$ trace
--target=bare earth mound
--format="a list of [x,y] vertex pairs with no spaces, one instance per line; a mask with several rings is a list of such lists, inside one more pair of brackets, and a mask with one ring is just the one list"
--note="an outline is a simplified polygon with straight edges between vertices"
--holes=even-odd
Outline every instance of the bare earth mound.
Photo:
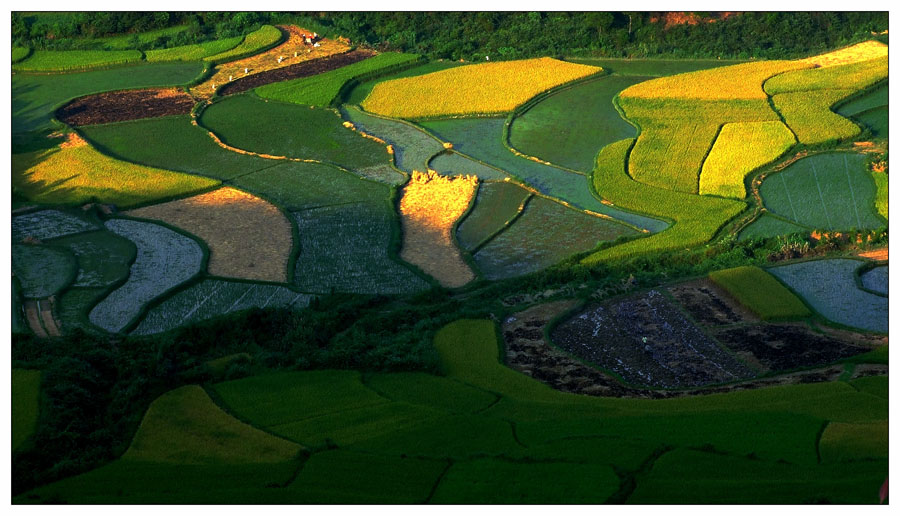
[[417,266],[435,278],[445,287],[461,287],[475,278],[474,274],[462,258],[451,237],[451,232],[456,221],[466,210],[475,191],[477,178],[468,176],[446,177],[430,172],[426,174],[414,171],[410,182],[404,187],[400,203],[400,209],[403,231],[401,258]]
[[358,62],[373,56],[376,52],[368,50],[355,50],[348,52],[319,58],[272,70],[265,71],[237,79],[219,88],[218,93],[224,96],[244,92],[263,85],[320,74]]
[[56,116],[60,121],[72,126],[79,126],[117,122],[148,118],[189,114],[194,104],[193,98],[184,91],[174,88],[150,89],[112,92],[90,95],[76,99],[57,111]]
[[211,192],[183,199],[141,208],[127,212],[131,216],[159,220],[178,227],[196,235],[206,242],[210,250],[208,269],[210,274],[226,277],[279,282],[287,282],[287,265],[292,246],[292,235],[290,223],[275,206],[255,196],[231,187],[224,187]]
[[280,29],[288,33],[288,38],[280,45],[263,53],[217,66],[215,74],[202,83],[190,89],[191,94],[196,98],[203,99],[209,98],[217,88],[229,82],[266,71],[284,68],[298,63],[348,51],[350,46],[342,42],[326,39],[318,40],[319,48],[306,43],[303,36],[314,32],[294,26],[279,26]]

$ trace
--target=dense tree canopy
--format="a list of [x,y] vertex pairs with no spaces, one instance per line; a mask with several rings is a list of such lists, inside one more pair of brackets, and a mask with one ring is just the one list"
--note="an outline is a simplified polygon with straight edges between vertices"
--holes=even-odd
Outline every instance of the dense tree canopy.
[[869,38],[888,27],[887,12],[747,12],[723,18],[714,13],[691,13],[700,23],[665,26],[663,13],[653,12],[332,12],[298,13],[244,12],[88,12],[34,14],[12,13],[12,35],[14,44],[50,48],[80,48],[87,44],[82,38],[140,32],[174,26],[187,26],[187,30],[143,44],[147,48],[171,46],[246,33],[264,23],[295,22],[330,36],[346,36],[354,42],[379,48],[419,53],[433,58],[480,59],[487,55],[496,60],[547,55],[593,55],[617,57],[669,56],[673,57],[772,58],[790,58],[826,50]]

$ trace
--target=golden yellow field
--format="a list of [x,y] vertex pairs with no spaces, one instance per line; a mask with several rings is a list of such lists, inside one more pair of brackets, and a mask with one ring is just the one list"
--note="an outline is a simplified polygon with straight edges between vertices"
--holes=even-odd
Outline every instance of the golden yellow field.
[[828,67],[849,64],[872,59],[888,56],[888,45],[873,40],[860,43],[831,52],[803,59],[798,61],[821,67]]
[[89,202],[94,198],[101,203],[109,203],[125,207],[157,199],[176,196],[207,189],[221,182],[202,177],[143,166],[107,157],[73,134],[60,148],[12,155],[12,183],[15,192],[34,202],[69,204]]
[[751,122],[729,123],[723,126],[701,170],[699,188],[700,194],[711,194],[741,199],[745,197],[744,177],[753,170],[776,159],[797,142],[793,134],[781,121],[766,121],[762,122]]
[[253,195],[231,187],[224,187],[204,194],[141,208],[127,212],[131,216],[159,220],[186,230],[204,240],[210,249],[208,273],[218,276],[278,282],[287,282],[287,265],[292,246],[291,224],[275,206]]
[[628,88],[621,93],[622,98],[659,98],[682,99],[723,100],[746,99],[766,99],[767,95],[762,86],[766,79],[786,71],[811,67],[811,64],[795,61],[760,61],[686,73],[655,79],[639,83]]
[[397,118],[412,118],[453,115],[508,112],[537,94],[565,83],[594,74],[602,68],[565,62],[546,57],[545,58],[478,64],[457,67],[420,76],[398,79],[378,83],[361,105],[366,111]]
[[[198,99],[206,99],[212,96],[214,90],[229,82],[229,78],[236,79],[264,71],[280,68],[317,58],[323,57],[348,51],[350,47],[342,42],[324,38],[319,41],[320,46],[316,48],[306,44],[300,34],[312,34],[312,31],[294,26],[279,26],[289,33],[288,39],[281,44],[263,53],[216,66],[215,73],[199,85],[190,88],[191,95]],[[279,56],[284,58],[279,64],[278,60]]]
[[414,171],[408,184],[403,188],[400,203],[400,209],[403,232],[401,258],[415,265],[438,280],[445,287],[461,287],[475,278],[474,274],[462,258],[451,237],[451,232],[456,221],[467,209],[476,189],[477,178],[473,176],[461,176],[451,177],[441,176],[431,171],[424,173]]

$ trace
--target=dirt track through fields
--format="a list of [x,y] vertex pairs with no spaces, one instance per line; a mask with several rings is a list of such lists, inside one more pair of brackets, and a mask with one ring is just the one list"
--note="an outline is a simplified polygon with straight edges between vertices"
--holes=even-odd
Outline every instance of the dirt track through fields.
[[56,118],[70,126],[81,126],[125,121],[174,115],[189,114],[194,104],[193,98],[184,91],[173,88],[149,89],[111,92],[85,96],[74,100],[57,111]]
[[355,50],[349,52],[322,57],[276,69],[261,72],[237,79],[224,85],[218,89],[218,94],[224,96],[241,93],[263,85],[321,74],[339,68],[364,60],[375,55],[375,51],[365,50]]

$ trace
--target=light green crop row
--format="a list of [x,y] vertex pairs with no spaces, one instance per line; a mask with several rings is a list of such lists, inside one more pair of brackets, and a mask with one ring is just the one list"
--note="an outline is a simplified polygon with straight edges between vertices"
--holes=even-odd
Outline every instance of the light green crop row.
[[795,134],[800,143],[810,145],[822,144],[852,138],[861,132],[860,128],[851,121],[831,111],[830,107],[848,96],[853,94],[853,90],[839,89],[832,89],[776,94],[772,98],[775,107],[782,115],[786,123]]
[[32,55],[23,61],[12,65],[14,71],[63,71],[84,69],[96,67],[116,65],[140,61],[142,57],[141,51],[135,50],[111,51],[77,50],[59,51],[45,50],[36,50]]
[[218,40],[197,44],[187,45],[170,48],[154,50],[150,50],[145,53],[147,61],[151,62],[168,61],[198,61],[206,57],[224,52],[233,48],[240,44],[243,38],[240,36]]
[[282,38],[282,33],[278,28],[270,25],[264,25],[259,29],[247,35],[241,44],[229,50],[213,55],[204,58],[205,61],[219,62],[223,62],[241,58],[246,56],[251,55],[276,43]]
[[860,90],[888,77],[888,56],[845,65],[792,71],[773,77],[766,82],[764,86],[766,93],[773,95],[791,92],[830,89],[843,89]]
[[750,266],[743,266],[730,269],[716,271],[709,273],[709,278],[763,320],[791,319],[809,317],[811,313],[801,300],[771,275],[758,267]]

